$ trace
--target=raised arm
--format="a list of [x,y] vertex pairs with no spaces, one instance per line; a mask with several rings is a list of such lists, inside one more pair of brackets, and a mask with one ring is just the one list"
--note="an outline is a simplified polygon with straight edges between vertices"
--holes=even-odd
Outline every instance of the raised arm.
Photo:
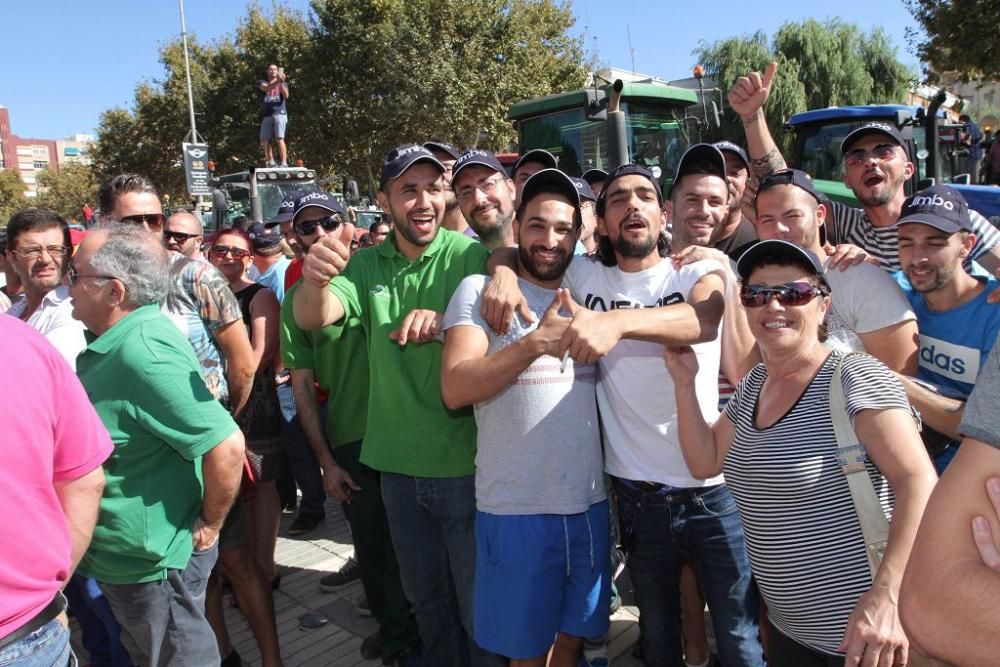
[[302,280],[294,297],[293,304],[296,323],[304,330],[317,330],[341,320],[346,313],[343,304],[329,289],[329,282],[346,268],[350,255],[350,243],[353,232],[353,225],[341,225],[339,233],[324,236],[311,247],[303,262]]
[[777,71],[777,62],[772,62],[767,67],[764,73],[752,72],[738,79],[729,90],[727,97],[731,107],[739,114],[744,127],[750,164],[754,176],[759,180],[775,171],[783,169],[787,166],[769,131],[763,109],[769,96],[774,77]]

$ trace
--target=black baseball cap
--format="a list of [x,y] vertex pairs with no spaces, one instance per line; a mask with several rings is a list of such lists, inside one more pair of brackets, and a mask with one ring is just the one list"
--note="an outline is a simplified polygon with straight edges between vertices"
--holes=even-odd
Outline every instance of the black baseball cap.
[[608,172],[602,169],[592,168],[584,173],[581,178],[592,186],[596,182],[606,181],[608,177]]
[[516,173],[519,168],[524,164],[528,162],[534,162],[542,164],[547,168],[556,168],[558,165],[558,160],[553,154],[546,150],[542,149],[533,149],[521,156],[515,163],[512,173]]
[[819,204],[824,202],[808,174],[800,170],[789,168],[773,172],[763,179],[760,184],[757,191],[756,196],[760,197],[760,194],[773,187],[781,185],[793,185],[805,191],[813,197]]
[[453,166],[452,177],[453,183],[462,169],[471,166],[482,166],[503,174],[506,178],[506,171],[493,152],[481,149],[471,149],[459,157]]
[[611,172],[608,176],[597,200],[596,210],[597,216],[603,216],[605,211],[606,201],[606,197],[614,181],[625,176],[632,175],[638,175],[642,176],[650,181],[657,195],[658,202],[662,207],[662,194],[659,184],[652,171],[643,166],[634,164],[626,164],[618,167]]
[[266,226],[262,223],[257,222],[252,224],[248,230],[248,235],[251,240],[254,250],[260,250],[274,247],[279,245],[282,239],[282,235],[276,226]]
[[300,196],[296,201],[292,218],[293,223],[300,213],[306,209],[315,207],[326,211],[332,214],[339,214],[343,216],[347,215],[346,210],[340,201],[330,194],[325,192],[314,192]]
[[737,144],[726,140],[715,142],[711,144],[724,153],[727,152],[735,155],[740,158],[749,171],[750,164],[748,157],[744,149]]
[[717,176],[723,179],[727,179],[727,173],[725,159],[720,149],[713,144],[705,143],[699,143],[688,148],[680,158],[671,188],[671,193],[674,186],[685,176],[691,173],[703,173]]
[[898,220],[895,227],[911,223],[919,223],[929,225],[948,234],[960,231],[973,231],[972,222],[967,201],[959,192],[947,185],[935,185],[915,193],[905,200]]
[[296,191],[285,195],[280,204],[278,212],[269,222],[269,224],[278,224],[290,221],[293,216],[297,199],[304,194],[302,191]]
[[813,274],[823,276],[824,272],[822,264],[815,254],[799,245],[788,241],[773,239],[760,241],[754,244],[741,255],[736,265],[736,270],[741,280],[747,280],[752,272],[761,264],[763,259],[776,257],[793,258],[811,268]]
[[890,121],[869,121],[849,133],[844,139],[841,144],[841,150],[842,154],[846,154],[855,142],[864,137],[873,134],[880,134],[891,138],[893,142],[902,147],[906,152],[906,142],[898,128]]
[[571,175],[570,179],[577,188],[581,203],[584,201],[591,201],[596,203],[597,197],[590,185],[586,180],[581,177],[572,177]]
[[579,190],[573,179],[560,170],[553,168],[547,168],[537,172],[528,178],[522,189],[520,203],[521,207],[525,206],[537,195],[544,192],[554,192],[564,195],[579,212],[581,203]]
[[436,166],[443,175],[445,168],[426,147],[415,144],[404,144],[389,151],[383,163],[379,181],[380,190],[384,190],[387,182],[402,175],[405,171],[418,162],[427,162]]
[[422,146],[432,152],[436,151],[446,153],[453,159],[458,159],[461,155],[460,151],[453,146],[444,142],[432,141],[427,141]]

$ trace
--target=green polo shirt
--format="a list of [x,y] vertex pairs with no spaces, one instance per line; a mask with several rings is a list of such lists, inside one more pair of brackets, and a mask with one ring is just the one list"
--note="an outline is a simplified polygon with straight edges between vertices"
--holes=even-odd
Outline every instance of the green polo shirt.
[[168,569],[184,569],[193,550],[191,529],[201,510],[203,495],[201,457],[239,428],[228,413],[207,389],[191,345],[155,303],[133,311],[98,338],[87,332],[89,346],[77,357],[77,373],[114,444],[114,451],[104,464],[105,486],[100,504],[100,512],[89,549],[78,567],[81,574],[109,584],[141,583],[165,579]]
[[441,344],[437,342],[400,346],[388,336],[400,326],[405,316],[414,309],[426,309],[444,313],[455,289],[466,276],[485,272],[488,251],[480,244],[459,233],[441,229],[419,258],[412,262],[396,250],[394,230],[384,243],[361,251],[351,258],[344,273],[331,281],[329,288],[343,304],[347,317],[358,317],[367,335],[371,387],[367,428],[361,455],[362,462],[377,470],[421,477],[454,477],[474,474],[476,431],[472,409],[448,410],[441,397]]
[[298,287],[297,282],[287,292],[281,308],[280,347],[285,367],[291,369],[313,369],[319,387],[327,394],[328,418],[326,428],[328,440],[333,447],[359,441],[365,436],[369,389],[368,355],[364,331],[357,317],[352,317],[317,331],[304,331],[294,321],[293,300]]

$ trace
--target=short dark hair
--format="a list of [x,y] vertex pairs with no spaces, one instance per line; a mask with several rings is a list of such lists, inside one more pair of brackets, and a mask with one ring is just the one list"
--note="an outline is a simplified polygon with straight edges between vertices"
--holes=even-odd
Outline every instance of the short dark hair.
[[372,223],[369,227],[369,233],[374,234],[379,226],[384,225],[390,227],[389,223],[384,220],[379,220]]
[[99,202],[102,213],[107,216],[113,211],[120,196],[132,193],[151,193],[159,198],[160,194],[158,189],[148,177],[133,173],[122,173],[101,184],[99,192]]
[[72,244],[68,224],[59,214],[52,210],[44,208],[31,207],[17,210],[10,219],[7,228],[7,248],[16,248],[18,238],[23,232],[41,231],[53,228],[60,228],[63,234],[64,246],[71,248]]

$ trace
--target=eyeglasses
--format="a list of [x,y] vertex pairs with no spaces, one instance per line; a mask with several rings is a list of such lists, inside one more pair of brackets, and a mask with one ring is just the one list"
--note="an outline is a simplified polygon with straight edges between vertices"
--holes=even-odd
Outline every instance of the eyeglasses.
[[163,230],[162,234],[165,240],[169,240],[173,239],[179,243],[183,243],[190,239],[199,237],[201,234],[192,234],[173,231]]
[[313,234],[316,230],[321,225],[324,231],[332,231],[338,228],[341,223],[339,216],[328,216],[323,218],[295,223],[294,227],[296,232],[304,237]]
[[862,149],[855,149],[848,151],[845,155],[845,163],[849,166],[856,166],[867,160],[870,155],[878,161],[884,162],[893,158],[896,154],[896,150],[897,146],[893,144],[879,144],[870,150]]
[[29,259],[33,260],[41,257],[43,250],[52,258],[60,258],[66,255],[70,250],[69,246],[57,245],[49,246],[30,246],[16,250],[11,251],[25,259]]
[[210,249],[211,254],[218,258],[223,258],[230,254],[237,259],[243,259],[251,256],[251,252],[244,249],[234,247],[219,245],[213,245]]
[[126,224],[142,225],[144,224],[149,227],[162,227],[166,217],[161,213],[159,214],[139,214],[120,217],[119,222]]
[[828,290],[806,282],[792,282],[779,285],[759,285],[751,284],[743,286],[740,293],[740,300],[745,307],[752,308],[764,307],[769,304],[772,299],[777,299],[779,304],[783,306],[801,306],[808,303],[818,296],[824,296],[829,294]]
[[[91,278],[107,280],[121,280],[115,276],[99,274],[81,274],[78,269],[74,264],[70,264],[67,270],[66,275],[68,282],[71,287],[75,286],[80,278]],[[126,290],[129,289],[125,285]]]
[[502,178],[501,174],[497,174],[478,183],[474,186],[466,186],[456,193],[456,198],[461,201],[468,201],[474,197],[477,190],[482,192],[488,196],[493,192]]

